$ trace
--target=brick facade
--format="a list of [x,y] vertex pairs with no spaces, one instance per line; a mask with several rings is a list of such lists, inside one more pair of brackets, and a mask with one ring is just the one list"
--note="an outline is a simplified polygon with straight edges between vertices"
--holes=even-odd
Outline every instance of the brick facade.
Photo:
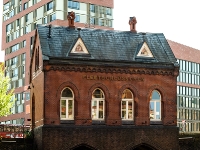
[[[38,26],[36,33],[30,69],[31,101],[32,126],[34,130],[35,144],[38,149],[74,149],[72,150],[85,149],[116,150],[127,149],[170,150],[178,150],[177,110],[176,99],[176,81],[178,74],[179,67],[173,54],[166,40],[162,40],[162,44],[167,48],[162,50],[156,39],[162,37],[163,35],[156,36],[153,43],[150,43],[151,35],[142,36],[140,34],[123,32],[119,35],[116,31],[94,30],[48,26]],[[131,104],[133,118],[124,120],[122,117],[122,98],[123,92],[127,89],[133,93],[133,108]],[[103,116],[97,119],[93,117],[93,92],[97,89],[101,89],[104,94]],[[69,88],[73,94],[73,118],[62,117],[63,108],[63,98],[62,93],[65,88]],[[150,102],[154,90],[158,91],[161,99],[159,103],[153,103],[159,107],[155,114],[161,118],[151,119]],[[136,54],[133,59],[128,56],[132,53],[143,54],[141,50],[147,50],[140,48],[133,48],[133,44],[142,45],[134,34],[141,36],[143,45],[146,44],[151,52],[150,58]],[[122,44],[128,44],[119,50],[114,45],[120,41],[126,41]],[[77,41],[81,46],[81,54],[79,48],[76,52],[76,45]],[[107,53],[111,58],[106,60],[107,56],[99,53]],[[64,104],[65,114],[69,104]],[[70,97],[64,96],[68,103]],[[112,53],[124,54],[123,57]],[[129,44],[126,40],[130,38],[131,40]],[[124,51],[130,53],[125,55]],[[165,49],[167,53],[162,53]]]
[[[35,123],[35,139],[39,149],[70,149],[79,145],[85,145],[90,146],[94,149],[100,149],[104,150],[109,149],[132,149],[142,144],[151,146],[154,149],[172,149],[176,150],[178,146],[178,129],[176,125],[176,76],[174,70],[163,70],[139,68],[133,68],[138,72],[133,74],[128,73],[132,68],[123,69],[121,68],[113,68],[120,71],[117,73],[111,73],[112,67],[76,66],[49,65],[46,61],[44,64],[44,72],[39,74],[32,82],[33,87],[31,91],[35,98],[35,118],[31,118]],[[60,119],[60,93],[65,87],[69,87],[73,90],[75,97],[75,120],[71,122],[62,122]],[[105,122],[93,122],[91,119],[91,97],[92,91],[96,88],[102,89],[105,94],[106,106],[106,113]],[[120,117],[121,93],[128,88],[133,92],[135,104],[134,121],[128,122],[123,122]],[[149,99],[151,91],[157,89],[163,97],[162,102],[162,121],[158,125],[154,125],[155,122],[150,122],[149,115]],[[107,80],[105,79],[110,76],[115,76],[123,79],[130,77],[143,79],[143,81],[115,81]],[[101,76],[101,80],[93,80],[93,75]],[[167,74],[161,74],[162,71]],[[96,140],[100,137],[100,141]]]

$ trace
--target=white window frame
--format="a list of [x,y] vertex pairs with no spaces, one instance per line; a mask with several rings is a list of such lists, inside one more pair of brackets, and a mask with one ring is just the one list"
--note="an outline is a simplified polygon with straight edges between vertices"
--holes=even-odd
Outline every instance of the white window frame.
[[[91,107],[91,119],[94,120],[104,120],[105,118],[105,97],[104,92],[100,89],[98,88],[94,90],[92,94]],[[94,99],[93,94],[96,90],[100,90],[101,91],[103,96],[100,98],[95,98]],[[103,108],[100,108],[99,103],[100,102],[102,101],[103,103]],[[93,103],[96,102],[96,111],[93,107]],[[103,113],[101,117],[99,115],[99,111],[102,111]],[[103,110],[100,110],[101,109]]]
[[[162,100],[160,92],[156,90],[153,90],[150,98],[149,109],[149,113],[150,121],[161,121],[161,114],[162,110],[161,103],[161,98]],[[157,92],[159,95],[160,99],[153,99],[153,92]],[[151,104],[153,104],[154,109],[151,113]],[[156,104],[159,103],[159,105],[158,105],[160,109],[159,111]],[[156,119],[156,115],[157,117],[159,114],[159,119]],[[151,118],[152,117],[154,118]]]
[[[69,88],[68,87],[64,89],[63,90],[61,93],[60,104],[60,120],[74,120],[74,95],[73,91]],[[72,97],[62,97],[62,93],[65,89],[67,89],[68,88],[72,93]],[[66,112],[66,117],[62,117],[62,101],[66,101],[66,105],[65,108],[66,106],[65,114]],[[71,117],[69,117],[68,110],[68,105],[69,101],[72,101],[72,112]]]
[[[132,97],[133,98],[122,98],[121,103],[121,116],[122,120],[134,120],[134,99],[133,94],[129,89],[125,89],[124,91],[127,90],[131,93]],[[131,112],[129,108],[128,105],[129,107],[128,103],[131,102],[132,102],[132,106],[131,110],[132,110]],[[122,105],[123,102],[126,102],[126,106],[125,104],[126,108],[123,108]],[[123,116],[123,111],[127,112],[124,114],[126,114],[124,118]],[[131,118],[130,116],[131,113]]]

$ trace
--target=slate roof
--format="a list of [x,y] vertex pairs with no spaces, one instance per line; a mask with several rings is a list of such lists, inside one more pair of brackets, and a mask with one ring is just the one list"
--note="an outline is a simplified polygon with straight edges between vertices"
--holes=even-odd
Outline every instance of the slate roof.
[[[153,33],[135,33],[128,31],[100,30],[102,29],[90,29],[86,28],[82,29],[72,28],[60,26],[54,26],[38,25],[37,31],[39,36],[41,48],[44,60],[54,58],[65,59],[88,60],[104,61],[108,61],[133,62],[131,63],[138,62],[149,62],[166,63],[175,64],[176,59],[166,39],[162,33],[155,34]],[[85,57],[85,55],[81,55],[79,54],[71,56],[70,52],[78,39],[81,38],[87,49],[90,55],[89,57]],[[137,55],[141,47],[144,42],[146,42],[152,53],[155,58],[138,57]]]

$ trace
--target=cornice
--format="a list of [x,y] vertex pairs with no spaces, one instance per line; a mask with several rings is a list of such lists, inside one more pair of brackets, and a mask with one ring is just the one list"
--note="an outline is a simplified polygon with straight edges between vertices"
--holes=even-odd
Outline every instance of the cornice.
[[48,65],[44,67],[44,71],[59,71],[82,72],[87,72],[104,73],[108,73],[125,74],[139,74],[156,75],[161,75],[165,76],[165,75],[169,76],[169,75],[173,76],[177,76],[179,73],[178,69],[174,68],[175,69],[170,69],[146,68],[136,68],[130,67],[124,68],[114,67],[96,66],[89,66],[67,65],[63,66],[53,65]]

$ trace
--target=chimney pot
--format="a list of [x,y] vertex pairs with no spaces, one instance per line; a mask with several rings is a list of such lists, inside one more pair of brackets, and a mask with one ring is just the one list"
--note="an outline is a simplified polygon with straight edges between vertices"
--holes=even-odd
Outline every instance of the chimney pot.
[[75,28],[74,24],[75,14],[73,11],[69,13],[68,12],[67,20],[68,18],[68,23],[69,27],[74,28]]
[[136,24],[137,22],[136,17],[130,17],[129,21],[130,29],[131,32],[137,33],[136,28]]

